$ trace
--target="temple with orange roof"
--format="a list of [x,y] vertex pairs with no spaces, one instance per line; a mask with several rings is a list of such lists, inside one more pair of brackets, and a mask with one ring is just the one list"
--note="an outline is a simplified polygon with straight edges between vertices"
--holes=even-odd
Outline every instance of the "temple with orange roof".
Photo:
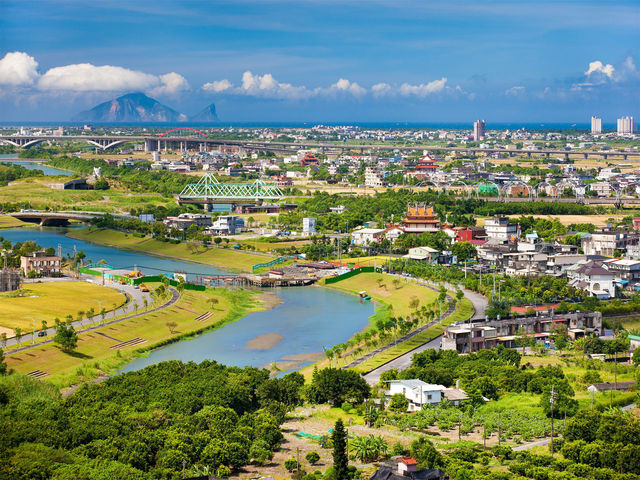
[[418,162],[412,171],[407,172],[407,175],[422,179],[430,175],[436,171],[438,167],[436,161],[430,154],[426,153]]
[[413,205],[409,205],[407,213],[403,222],[404,230],[407,233],[434,233],[440,231],[440,222],[432,206],[415,204]]

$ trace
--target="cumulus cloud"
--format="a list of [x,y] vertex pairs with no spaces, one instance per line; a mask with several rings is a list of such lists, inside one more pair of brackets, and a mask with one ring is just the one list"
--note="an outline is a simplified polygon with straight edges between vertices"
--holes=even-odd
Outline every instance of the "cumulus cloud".
[[338,91],[347,92],[355,96],[361,96],[366,94],[367,90],[354,82],[350,82],[349,80],[341,78],[334,84],[330,88]]
[[23,86],[33,85],[39,75],[37,71],[38,64],[34,58],[23,52],[8,52],[0,61],[0,85]]
[[595,74],[601,74],[611,79],[612,79],[614,75],[615,69],[611,64],[604,64],[600,61],[589,62],[588,70],[585,73],[586,76],[589,77]]
[[229,80],[225,79],[222,80],[205,83],[202,87],[203,90],[212,92],[217,93],[225,91],[230,89],[234,86]]
[[525,90],[525,86],[513,86],[505,91],[505,95],[510,96],[518,96],[524,94]]
[[392,93],[392,87],[388,84],[383,82],[373,85],[371,88],[372,93],[374,97],[379,98],[377,97],[382,97],[388,95]]
[[401,85],[399,91],[401,95],[406,96],[415,96],[423,98],[435,93],[442,92],[440,91],[444,90],[447,82],[447,78],[443,76],[443,78],[429,82],[426,84],[412,85],[405,83]]
[[142,90],[157,94],[168,93],[175,93],[190,88],[185,78],[174,72],[159,76],[115,66],[97,66],[87,63],[83,63],[52,68],[39,78],[37,86],[40,90],[51,91],[72,91],[76,92]]
[[268,73],[263,75],[253,74],[250,70],[242,74],[241,83],[235,87],[229,80],[225,79],[206,83],[202,86],[203,90],[215,93],[223,93],[242,95],[256,96],[268,98],[289,99],[307,99],[313,97],[344,94],[360,97],[366,94],[367,90],[355,82],[342,78],[328,87],[309,88],[305,86],[298,86],[278,81],[273,75]]

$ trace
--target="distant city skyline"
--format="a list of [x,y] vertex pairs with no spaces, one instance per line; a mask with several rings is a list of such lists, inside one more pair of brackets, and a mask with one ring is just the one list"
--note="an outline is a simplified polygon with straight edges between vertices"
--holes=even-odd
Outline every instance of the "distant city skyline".
[[486,117],[488,125],[509,122],[588,122],[595,114],[606,125],[616,124],[617,118],[640,116],[640,72],[635,65],[640,58],[640,7],[638,2],[557,1],[431,2],[379,0],[375,2],[306,0],[295,2],[245,0],[213,3],[157,1],[84,3],[76,0],[39,2],[36,9],[29,3],[7,0],[0,4],[0,121],[68,121],[74,114],[125,93],[140,91],[183,113],[191,114],[214,102],[221,122],[357,122],[472,123]]

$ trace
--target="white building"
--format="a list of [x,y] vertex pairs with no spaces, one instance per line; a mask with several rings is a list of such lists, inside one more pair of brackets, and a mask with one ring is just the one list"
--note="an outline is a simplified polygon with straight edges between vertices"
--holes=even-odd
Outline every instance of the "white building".
[[567,269],[567,276],[572,286],[586,291],[590,296],[594,296],[600,299],[607,299],[615,297],[614,275],[605,266],[602,262],[590,261],[585,262],[581,262]]
[[314,217],[307,217],[303,218],[303,234],[307,236],[314,234],[316,230],[316,218]]
[[409,380],[395,380],[389,381],[389,388],[388,395],[401,394],[405,396],[409,401],[409,411],[417,411],[421,409],[423,405],[430,404],[437,404],[441,402],[443,397],[443,393],[445,389],[443,385],[428,384],[418,379],[411,379]]
[[414,260],[425,261],[429,263],[437,263],[440,252],[436,249],[426,246],[422,246],[418,247],[413,247],[408,250],[408,254],[403,257]]
[[361,228],[354,230],[351,234],[352,244],[359,246],[366,246],[372,244],[372,243],[381,241],[384,237],[385,229],[367,228]]
[[478,141],[483,140],[485,137],[485,120],[478,120],[474,123],[473,140],[477,142]]
[[594,135],[601,134],[602,132],[602,119],[598,117],[592,115],[591,120],[591,134]]
[[233,215],[226,215],[222,216],[219,216],[213,224],[208,230],[211,234],[218,235],[234,235],[238,227],[238,217]]
[[368,166],[365,169],[365,186],[371,188],[384,186],[383,177],[378,167]]
[[630,116],[622,117],[617,119],[617,135],[631,135],[635,134],[636,130],[634,119],[634,117]]
[[497,217],[490,219],[486,219],[484,227],[488,238],[494,238],[500,240],[506,241],[513,237],[518,237],[519,235],[517,224],[510,223],[509,218],[505,217]]

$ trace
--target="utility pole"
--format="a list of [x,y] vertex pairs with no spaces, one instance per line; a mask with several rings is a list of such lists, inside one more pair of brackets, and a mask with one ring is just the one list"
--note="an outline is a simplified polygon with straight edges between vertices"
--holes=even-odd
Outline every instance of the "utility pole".
[[498,444],[501,445],[501,413],[499,410],[498,415]]

